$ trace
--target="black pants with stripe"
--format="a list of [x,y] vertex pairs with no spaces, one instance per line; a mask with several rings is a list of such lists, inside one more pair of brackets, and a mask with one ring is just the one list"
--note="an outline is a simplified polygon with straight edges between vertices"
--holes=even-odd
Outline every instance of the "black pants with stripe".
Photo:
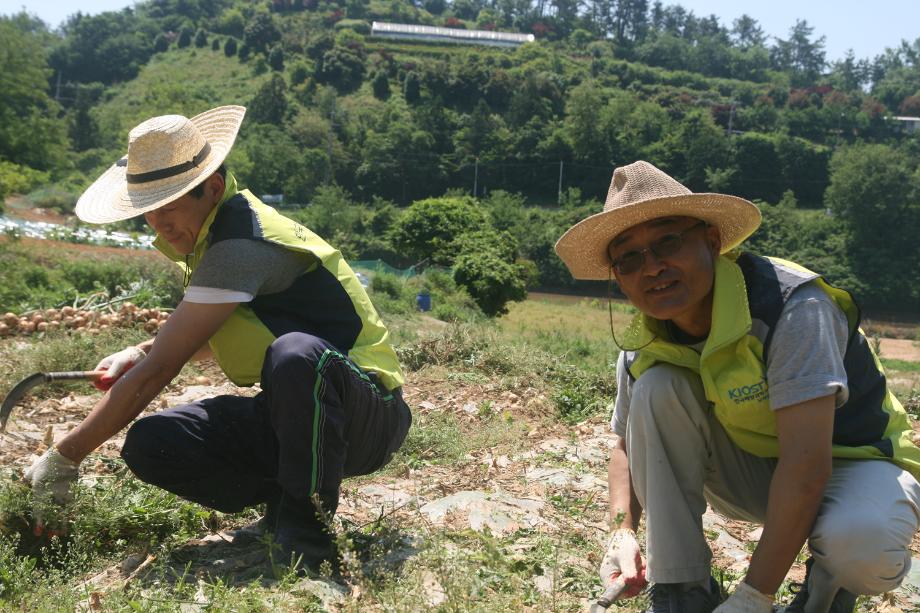
[[200,504],[224,512],[234,512],[259,503],[276,499],[283,492],[303,501],[315,493],[336,500],[343,477],[368,474],[386,465],[405,439],[412,417],[399,391],[389,392],[323,339],[303,333],[290,333],[278,338],[267,351],[261,377],[262,392],[254,397],[220,396],[176,407],[139,419],[129,428],[121,455],[138,478]]

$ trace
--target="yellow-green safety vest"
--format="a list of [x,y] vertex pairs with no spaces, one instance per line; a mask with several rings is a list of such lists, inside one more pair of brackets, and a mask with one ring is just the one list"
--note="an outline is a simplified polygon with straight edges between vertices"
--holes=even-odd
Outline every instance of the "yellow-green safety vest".
[[732,257],[721,256],[716,260],[711,331],[700,354],[689,346],[672,342],[665,323],[640,313],[628,328],[626,344],[639,350],[627,352],[625,361],[631,378],[636,379],[659,361],[690,369],[700,375],[707,399],[732,441],[747,452],[763,457],[778,457],[779,449],[774,411],[770,409],[766,362],[772,335],[785,303],[795,289],[808,282],[816,283],[843,311],[848,319],[849,334],[844,360],[850,398],[834,412],[833,456],[839,458],[891,460],[920,479],[920,449],[910,440],[911,428],[906,412],[887,386],[883,368],[861,329],[859,308],[849,293],[828,284],[817,274],[789,261],[744,254]]
[[388,391],[403,386],[404,378],[386,329],[364,289],[340,253],[313,232],[266,205],[247,190],[238,191],[235,177],[227,173],[225,193],[202,225],[192,255],[179,254],[160,236],[153,245],[181,267],[186,275],[190,275],[209,247],[223,240],[242,238],[269,242],[297,252],[310,254],[316,259],[287,290],[276,293],[256,296],[250,303],[241,303],[208,342],[220,366],[229,379],[238,385],[251,385],[259,381],[265,352],[276,338],[290,332],[303,332],[325,339],[364,371],[373,375]]

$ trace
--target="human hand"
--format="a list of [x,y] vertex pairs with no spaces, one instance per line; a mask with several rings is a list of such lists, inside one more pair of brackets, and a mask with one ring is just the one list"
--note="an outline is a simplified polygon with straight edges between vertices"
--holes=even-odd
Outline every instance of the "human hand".
[[94,386],[101,391],[108,391],[121,376],[131,368],[146,357],[147,354],[137,346],[130,346],[101,360],[94,370],[106,372],[107,373],[94,382]]
[[609,588],[615,581],[619,580],[625,583],[625,588],[617,598],[630,598],[636,596],[647,584],[645,576],[645,564],[642,558],[640,547],[632,530],[622,528],[614,531],[608,541],[607,550],[599,570],[601,581],[605,588]]
[[65,505],[72,501],[71,485],[77,480],[79,463],[73,461],[59,453],[53,445],[24,472],[24,480],[32,487],[34,504],[33,513],[35,524],[34,532],[38,536],[44,532],[43,509],[50,504]]
[[752,586],[742,581],[735,589],[731,596],[723,603],[715,609],[714,613],[772,613],[773,609],[773,599],[762,593]]

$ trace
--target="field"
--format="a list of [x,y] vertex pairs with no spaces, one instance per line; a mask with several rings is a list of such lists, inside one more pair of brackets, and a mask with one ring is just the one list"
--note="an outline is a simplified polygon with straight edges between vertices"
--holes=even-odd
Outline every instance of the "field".
[[[406,397],[414,412],[414,425],[401,452],[381,473],[346,481],[335,522],[343,559],[342,580],[297,577],[284,561],[270,558],[266,544],[234,545],[227,531],[258,518],[258,508],[232,515],[211,512],[141,483],[128,472],[118,455],[119,437],[104,445],[83,463],[76,504],[63,518],[71,528],[64,538],[35,538],[30,529],[30,491],[21,484],[21,471],[52,442],[78,423],[100,395],[87,385],[45,386],[17,408],[0,445],[0,609],[30,611],[320,611],[506,611],[582,611],[601,590],[596,575],[606,534],[606,469],[609,409],[615,390],[611,366],[618,355],[611,339],[607,301],[538,295],[515,305],[500,320],[450,324],[403,309],[378,288],[374,300],[391,307],[383,315],[393,330],[408,377]],[[0,340],[0,394],[25,373],[44,369],[89,368],[106,352],[146,336],[139,328],[120,328],[91,336],[70,332]],[[714,555],[714,573],[726,590],[739,579],[759,535],[755,526],[727,520],[709,511],[703,521]],[[920,407],[920,349],[914,339],[878,339],[890,378],[917,418]],[[151,405],[148,412],[218,393],[254,393],[233,387],[210,362],[189,366]],[[860,611],[917,610],[916,588],[905,587],[895,593],[863,602]],[[121,257],[113,252],[56,247],[43,249],[43,257]],[[626,322],[630,308],[618,302],[612,308],[614,329]],[[643,610],[640,598],[615,609],[629,613]],[[802,579],[802,556],[787,579]],[[147,266],[154,264],[149,254],[135,254]]]

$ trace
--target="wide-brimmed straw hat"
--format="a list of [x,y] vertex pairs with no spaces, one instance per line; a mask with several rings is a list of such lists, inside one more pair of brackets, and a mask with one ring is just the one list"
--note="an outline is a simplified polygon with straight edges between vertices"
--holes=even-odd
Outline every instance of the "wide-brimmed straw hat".
[[131,218],[160,207],[185,194],[216,171],[230,152],[246,111],[245,107],[231,105],[214,108],[189,119],[180,115],[164,115],[148,119],[130,131],[127,155],[114,164],[87,189],[77,202],[75,212],[81,220],[91,223],[107,223]]
[[626,229],[652,219],[673,216],[683,216],[697,218],[717,227],[720,233],[722,254],[737,246],[757,229],[761,220],[760,211],[754,204],[742,198],[717,193],[694,193],[677,181],[648,162],[638,161],[632,164],[615,169],[603,211],[587,218],[570,228],[556,243],[555,250],[575,278],[589,280],[609,279],[611,263],[607,248],[611,240]]

